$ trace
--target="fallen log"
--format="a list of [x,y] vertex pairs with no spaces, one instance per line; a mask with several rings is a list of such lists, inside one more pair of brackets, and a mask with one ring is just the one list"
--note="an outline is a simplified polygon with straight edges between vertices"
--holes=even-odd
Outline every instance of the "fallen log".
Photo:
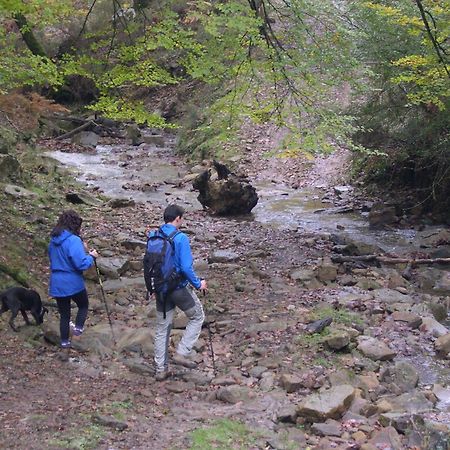
[[89,119],[73,116],[66,116],[55,114],[47,114],[45,115],[40,116],[42,117],[51,120],[56,120],[73,122],[75,124],[82,124],[86,123]]
[[82,131],[91,126],[95,125],[95,122],[94,122],[90,120],[89,121],[78,127],[66,133],[55,138],[57,140],[62,140],[70,137]]
[[450,258],[403,258],[387,257],[376,255],[348,256],[339,255],[335,255],[331,257],[333,262],[341,263],[346,262],[368,262],[373,261],[388,264],[409,264],[413,265],[426,264],[450,264]]

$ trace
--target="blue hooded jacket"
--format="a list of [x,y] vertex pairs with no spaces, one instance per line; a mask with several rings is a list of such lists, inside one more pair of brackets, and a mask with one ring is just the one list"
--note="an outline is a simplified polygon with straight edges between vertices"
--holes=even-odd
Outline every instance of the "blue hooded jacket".
[[[201,280],[196,274],[193,268],[193,259],[191,251],[189,239],[186,234],[180,232],[174,237],[175,255],[174,262],[177,272],[183,275],[186,280],[180,283],[179,287],[185,287],[189,283],[197,289],[199,289],[201,285]],[[178,229],[173,225],[168,223],[161,226],[161,230],[168,236]],[[156,232],[151,232],[148,236],[154,235]]]
[[51,273],[49,287],[49,295],[53,297],[66,297],[78,293],[85,289],[85,285],[83,275],[83,271],[94,265],[94,258],[85,251],[81,238],[65,229],[59,236],[52,237],[48,249],[48,253],[50,261],[50,267]]

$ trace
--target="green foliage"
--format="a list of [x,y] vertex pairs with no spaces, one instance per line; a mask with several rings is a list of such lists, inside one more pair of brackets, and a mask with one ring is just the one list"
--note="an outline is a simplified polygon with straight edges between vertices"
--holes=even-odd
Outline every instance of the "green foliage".
[[314,310],[313,311],[310,318],[312,320],[320,320],[328,317],[332,318],[334,322],[350,326],[353,324],[363,325],[363,322],[360,316],[354,313],[348,311],[344,309],[336,309],[330,306],[328,307],[321,307]]
[[90,425],[86,427],[74,429],[72,432],[56,433],[54,438],[48,441],[49,448],[56,447],[61,448],[81,450],[89,450],[98,448],[99,443],[105,433],[104,429],[102,427],[95,425]]
[[[409,49],[404,48],[404,53],[385,62],[392,64],[393,68],[399,68],[391,78],[392,82],[401,85],[406,91],[408,100],[413,104],[434,104],[441,110],[445,109],[445,99],[450,97],[450,66],[445,58],[449,51],[448,37],[450,30],[450,2],[446,0],[423,1],[426,11],[426,15],[423,19],[420,14],[420,9],[411,2],[399,1],[393,2],[394,6],[387,6],[382,3],[364,2],[365,6],[372,11],[391,27],[397,28],[397,34],[401,36],[402,40],[413,42],[413,47]],[[425,20],[433,27],[431,36],[427,31]],[[434,38],[436,46],[432,44]]]
[[357,51],[360,58],[372,69],[366,72],[367,84],[371,88],[353,111],[365,131],[358,132],[356,136],[359,143],[372,149],[381,150],[383,154],[361,157],[357,164],[366,180],[376,183],[388,192],[408,190],[408,197],[412,199],[411,208],[421,204],[423,212],[445,210],[450,207],[450,160],[448,156],[449,141],[448,110],[450,103],[450,80],[446,63],[441,60],[449,51],[448,30],[450,26],[448,0],[427,1],[421,2],[426,10],[426,17],[432,29],[432,35],[439,47],[438,53],[427,31],[416,2],[398,0],[394,2],[374,1],[356,5],[354,13],[357,23],[364,26],[364,32],[357,34]]
[[301,346],[302,347],[310,348],[311,347],[317,347],[323,343],[324,339],[324,338],[330,334],[329,330],[326,327],[321,333],[305,334],[304,334],[297,336],[296,341],[295,339],[296,344]]
[[253,430],[251,430],[245,425],[240,422],[227,419],[217,420],[211,427],[197,429],[191,433],[192,443],[188,450],[210,450],[214,449],[219,450],[246,450],[255,447],[258,434]]

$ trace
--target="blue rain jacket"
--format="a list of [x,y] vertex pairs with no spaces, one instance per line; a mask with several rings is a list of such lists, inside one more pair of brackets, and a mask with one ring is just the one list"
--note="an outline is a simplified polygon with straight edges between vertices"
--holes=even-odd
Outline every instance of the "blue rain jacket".
[[[175,252],[175,267],[178,273],[182,274],[186,280],[180,283],[179,288],[184,287],[189,283],[198,290],[201,285],[201,280],[196,274],[193,268],[193,259],[189,239],[183,232],[179,232],[174,238]],[[171,224],[164,224],[161,228],[168,237],[172,233],[177,230],[175,226]],[[149,233],[149,236],[155,235],[155,231]]]
[[48,253],[50,261],[50,271],[51,269],[49,288],[49,295],[53,297],[66,297],[78,293],[85,289],[85,285],[83,275],[83,271],[94,265],[94,258],[85,251],[81,238],[65,230],[58,236],[52,237],[48,249]]

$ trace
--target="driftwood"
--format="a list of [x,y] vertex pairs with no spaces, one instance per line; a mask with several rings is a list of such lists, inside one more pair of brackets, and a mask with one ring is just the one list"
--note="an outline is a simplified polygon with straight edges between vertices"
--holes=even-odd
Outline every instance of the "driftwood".
[[57,137],[55,138],[58,140],[60,140],[68,138],[92,126],[96,123],[90,120],[89,121],[74,129],[64,134]]
[[450,258],[421,258],[417,259],[411,258],[403,258],[387,257],[376,255],[350,256],[336,255],[331,258],[333,262],[343,263],[344,262],[369,262],[373,261],[388,264],[407,264],[411,266],[415,265],[424,264],[450,264]]
[[71,116],[64,116],[56,114],[45,114],[47,115],[42,115],[42,117],[50,120],[56,120],[72,122],[75,124],[83,124],[87,122],[87,119],[81,117]]

